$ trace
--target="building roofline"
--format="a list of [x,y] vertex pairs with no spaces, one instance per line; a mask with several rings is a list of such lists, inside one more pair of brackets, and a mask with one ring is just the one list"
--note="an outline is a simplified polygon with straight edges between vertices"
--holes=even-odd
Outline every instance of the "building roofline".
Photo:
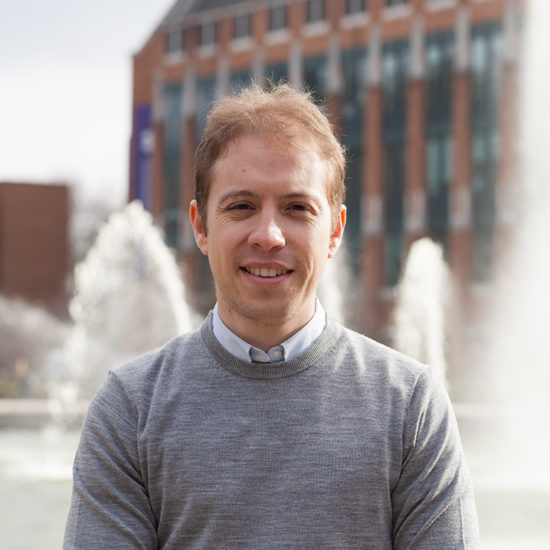
[[[217,19],[229,12],[240,12],[255,11],[265,6],[287,5],[296,2],[296,0],[225,0],[222,5],[204,9],[200,7],[201,0],[179,0],[168,13],[162,21],[161,26],[165,29],[170,28],[172,25],[176,27],[181,25],[185,21],[184,27],[192,26],[205,20]],[[178,5],[184,5],[181,12],[177,14]],[[177,18],[175,21],[172,19]]]

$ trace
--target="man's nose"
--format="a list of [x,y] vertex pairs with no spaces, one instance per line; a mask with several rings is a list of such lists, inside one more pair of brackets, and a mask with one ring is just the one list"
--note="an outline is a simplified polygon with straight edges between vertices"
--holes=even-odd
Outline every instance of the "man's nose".
[[270,250],[276,248],[282,248],[285,244],[284,234],[280,222],[274,213],[266,212],[261,214],[255,219],[255,224],[249,236],[248,242],[252,246],[263,248],[265,250]]

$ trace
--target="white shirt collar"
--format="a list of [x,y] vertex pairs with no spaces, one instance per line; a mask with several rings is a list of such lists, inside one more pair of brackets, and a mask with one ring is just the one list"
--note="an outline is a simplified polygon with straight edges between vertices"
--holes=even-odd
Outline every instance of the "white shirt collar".
[[228,352],[240,359],[249,362],[278,362],[284,360],[288,361],[298,356],[310,346],[321,335],[326,323],[326,314],[318,299],[316,299],[316,306],[314,315],[304,327],[281,344],[272,348],[266,353],[262,350],[251,345],[236,335],[224,324],[219,315],[217,303],[213,309],[212,326],[215,337]]

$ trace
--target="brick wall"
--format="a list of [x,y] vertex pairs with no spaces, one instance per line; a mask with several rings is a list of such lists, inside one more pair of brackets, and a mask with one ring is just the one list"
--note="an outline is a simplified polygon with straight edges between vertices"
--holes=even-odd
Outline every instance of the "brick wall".
[[66,310],[66,280],[69,258],[68,230],[69,194],[66,186],[13,183],[0,183],[0,293],[5,296],[19,297],[31,302],[39,303],[57,314],[63,315]]

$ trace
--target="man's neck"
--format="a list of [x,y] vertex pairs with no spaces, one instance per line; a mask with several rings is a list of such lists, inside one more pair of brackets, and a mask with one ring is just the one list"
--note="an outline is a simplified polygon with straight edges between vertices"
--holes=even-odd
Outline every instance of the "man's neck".
[[289,324],[284,326],[278,325],[272,325],[266,324],[262,325],[258,324],[256,328],[253,332],[249,331],[241,331],[232,326],[227,327],[238,336],[251,345],[260,349],[267,353],[272,347],[279,345],[291,337],[307,324],[307,322],[299,326]]
[[247,343],[264,351],[267,353],[272,347],[280,345],[299,331],[311,320],[315,312],[315,302],[310,313],[307,317],[302,316],[301,320],[297,322],[296,317],[283,321],[266,323],[244,318],[228,315],[221,307],[217,307],[220,318],[227,328]]

